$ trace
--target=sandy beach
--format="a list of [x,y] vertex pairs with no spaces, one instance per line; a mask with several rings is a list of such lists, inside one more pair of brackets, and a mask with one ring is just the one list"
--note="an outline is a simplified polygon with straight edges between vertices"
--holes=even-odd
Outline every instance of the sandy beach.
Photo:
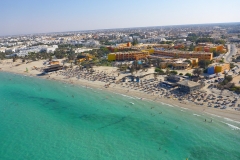
[[[88,86],[86,87],[96,88],[113,92],[139,98],[139,101],[147,99],[168,104],[177,107],[181,107],[184,109],[189,109],[198,113],[210,114],[213,116],[227,118],[238,121],[240,121],[240,112],[232,109],[221,109],[217,108],[209,107],[205,105],[197,105],[190,101],[183,104],[183,102],[173,98],[169,98],[152,93],[147,93],[131,88],[125,88],[118,84],[113,84],[107,86],[108,82],[97,81],[97,80],[94,81],[90,79],[85,79],[74,77],[67,77],[55,72],[47,75],[41,76],[36,75],[41,73],[41,68],[46,67],[42,64],[46,61],[44,60],[36,61],[28,63],[23,64],[20,60],[13,63],[12,60],[2,60],[0,63],[0,71],[8,72],[26,75],[31,76],[35,76],[41,78],[60,81],[77,85]],[[93,69],[103,73],[103,72],[110,75],[117,75],[117,68],[111,67],[94,67]],[[127,76],[125,75],[119,75],[122,76]]]

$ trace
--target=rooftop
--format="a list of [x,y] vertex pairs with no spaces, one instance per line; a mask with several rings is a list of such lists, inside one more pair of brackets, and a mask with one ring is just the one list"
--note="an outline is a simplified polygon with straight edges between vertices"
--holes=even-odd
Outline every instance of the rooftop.
[[191,54],[213,54],[209,52],[201,52],[191,51],[187,51],[173,50],[154,50],[157,51],[167,52],[178,53]]
[[127,52],[121,52],[109,53],[112,54],[125,54],[138,53],[146,53],[146,50],[145,52],[139,51],[131,51]]
[[200,85],[201,84],[191,81],[185,80],[177,83],[184,86],[193,87]]

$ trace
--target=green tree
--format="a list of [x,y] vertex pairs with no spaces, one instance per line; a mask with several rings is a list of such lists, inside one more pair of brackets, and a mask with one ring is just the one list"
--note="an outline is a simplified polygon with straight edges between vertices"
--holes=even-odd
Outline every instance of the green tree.
[[213,53],[213,57],[216,57],[220,55],[222,53],[218,51],[218,52],[214,50]]
[[169,68],[166,68],[165,74],[168,75],[170,74],[170,72]]
[[1,52],[0,53],[0,58],[1,60],[5,59],[6,55],[5,53]]
[[154,80],[157,80],[157,75],[159,74],[155,73],[154,74]]
[[224,63],[224,59],[223,58],[218,62],[223,63]]
[[230,63],[230,67],[231,69],[235,67],[234,63]]
[[194,46],[193,43],[192,43],[189,48],[189,51],[193,51],[194,50]]
[[200,74],[201,75],[203,72],[203,70],[199,68],[197,68],[193,70],[193,75],[196,75],[198,78]]
[[133,66],[132,67],[131,65],[130,70],[131,75],[133,75],[133,74],[135,70]]
[[208,60],[200,60],[198,63],[198,64],[201,68],[205,68],[209,66],[208,65],[210,64],[210,61]]
[[231,75],[227,75],[229,76],[225,76],[225,79],[229,82],[231,82],[233,78],[232,77]]
[[173,75],[177,75],[178,73],[178,72],[174,70],[169,72],[171,73],[169,74]]
[[191,77],[192,75],[190,73],[186,73],[185,76]]
[[186,39],[188,41],[195,42],[197,40],[198,36],[194,33],[190,33],[190,35],[189,33]]
[[164,75],[164,71],[163,70],[159,68],[155,68],[155,72],[156,72],[160,75]]
[[161,69],[159,68],[155,68],[155,72],[160,72]]
[[168,68],[172,68],[174,66],[172,64],[168,64],[167,66]]
[[188,60],[183,61],[189,63],[190,66],[192,66],[192,64],[191,60],[190,60],[186,59]]
[[137,38],[134,38],[133,41],[132,45],[134,46],[138,44],[138,42]]

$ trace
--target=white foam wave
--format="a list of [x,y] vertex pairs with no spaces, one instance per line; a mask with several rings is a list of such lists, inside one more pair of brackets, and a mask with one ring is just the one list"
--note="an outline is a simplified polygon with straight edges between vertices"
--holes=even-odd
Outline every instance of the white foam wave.
[[188,110],[188,108],[180,107],[181,108],[187,110]]
[[202,116],[197,114],[196,114],[192,114],[196,116]]
[[213,116],[221,118],[219,117],[222,117],[214,114],[213,114],[205,112],[208,114]]
[[123,96],[131,99],[135,99],[136,98],[123,94],[119,94]]
[[240,128],[231,124],[223,122],[222,120],[221,122],[227,125],[233,130],[240,130]]
[[235,121],[231,119],[227,118],[224,118],[225,120],[233,122],[240,124],[240,122],[239,121]]
[[142,99],[143,98],[137,97],[135,96],[134,98],[138,99]]
[[173,105],[167,104],[166,105],[170,107],[175,107]]

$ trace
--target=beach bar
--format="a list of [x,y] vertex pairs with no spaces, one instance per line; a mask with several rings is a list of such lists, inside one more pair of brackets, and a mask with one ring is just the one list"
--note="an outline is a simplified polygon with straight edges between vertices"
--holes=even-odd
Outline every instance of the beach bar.
[[202,86],[200,83],[197,83],[192,81],[184,80],[186,81],[182,81],[177,83],[178,85],[178,87],[180,91],[189,93],[200,90]]
[[63,66],[62,66],[58,64],[54,65],[53,65],[47,68],[43,69],[43,71],[47,73],[50,72],[57,71],[63,69]]

